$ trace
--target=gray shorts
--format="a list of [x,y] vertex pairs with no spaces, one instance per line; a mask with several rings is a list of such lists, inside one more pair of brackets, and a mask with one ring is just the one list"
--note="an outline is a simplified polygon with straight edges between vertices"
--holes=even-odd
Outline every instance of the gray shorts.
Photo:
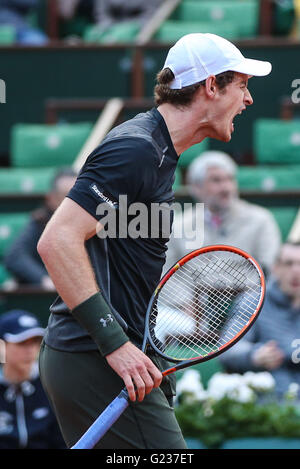
[[[40,352],[40,374],[43,386],[52,404],[65,441],[68,447],[73,446],[104,409],[119,393],[124,386],[123,381],[112,369],[98,351],[80,352],[62,352],[49,347],[43,343]],[[152,390],[141,403],[131,403],[119,419],[94,448],[98,449],[186,449],[186,445],[176,419],[172,405],[173,384],[169,377],[165,377],[161,387]],[[160,359],[151,357],[156,365],[162,369]]]

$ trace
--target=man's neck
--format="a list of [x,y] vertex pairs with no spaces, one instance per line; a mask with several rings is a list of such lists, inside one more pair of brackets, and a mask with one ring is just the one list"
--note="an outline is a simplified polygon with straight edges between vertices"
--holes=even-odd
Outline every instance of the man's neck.
[[159,106],[157,109],[164,119],[176,152],[179,155],[193,145],[202,141],[208,136],[205,119],[203,119],[203,124],[201,130],[201,123],[197,122],[195,123],[194,113],[192,107],[181,109],[166,103]]

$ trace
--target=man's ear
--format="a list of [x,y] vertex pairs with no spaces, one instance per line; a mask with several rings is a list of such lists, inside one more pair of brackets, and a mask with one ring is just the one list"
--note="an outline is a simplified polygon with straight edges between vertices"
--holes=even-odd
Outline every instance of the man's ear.
[[215,95],[217,90],[216,79],[216,78],[213,74],[206,79],[205,87],[207,96],[212,99]]

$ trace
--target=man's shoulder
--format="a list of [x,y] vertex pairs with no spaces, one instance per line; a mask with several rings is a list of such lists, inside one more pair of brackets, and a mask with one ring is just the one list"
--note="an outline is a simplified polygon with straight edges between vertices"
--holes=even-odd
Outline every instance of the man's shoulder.
[[[105,168],[107,171],[109,167],[113,172],[118,168],[126,173],[132,170],[138,170],[139,168],[148,167],[155,159],[156,152],[151,140],[141,136],[126,134],[122,135],[116,134],[108,138],[107,136],[101,143],[88,157],[79,175],[80,176],[88,169]],[[157,161],[159,161],[159,157],[157,155]]]
[[104,139],[102,143],[120,138],[127,138],[131,140],[139,139],[143,139],[148,141],[152,143],[155,131],[159,125],[159,122],[153,109],[147,112],[138,114],[134,117],[120,124],[112,129],[107,135]]
[[122,123],[110,130],[100,144],[95,148],[94,152],[90,155],[90,160],[98,156],[113,155],[117,157],[124,158],[124,154],[129,154],[131,159],[140,156],[142,151],[144,157],[148,155],[153,155],[154,152],[159,150],[159,145],[155,136],[158,125],[158,120],[154,118],[152,112],[148,112],[139,114],[133,118]]
[[271,212],[266,208],[256,204],[254,204],[242,199],[238,199],[236,202],[235,206],[236,208],[236,212],[241,216],[239,217],[244,217],[251,220],[253,219],[257,221],[264,220],[269,220],[273,217]]

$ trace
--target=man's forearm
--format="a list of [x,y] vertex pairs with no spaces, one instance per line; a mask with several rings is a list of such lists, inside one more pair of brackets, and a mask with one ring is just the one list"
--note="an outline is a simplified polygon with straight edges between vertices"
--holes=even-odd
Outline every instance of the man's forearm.
[[84,301],[99,291],[92,267],[85,247],[84,243],[75,235],[62,229],[54,235],[50,233],[43,236],[38,245],[38,251],[55,286],[59,294],[68,307],[71,310]]

